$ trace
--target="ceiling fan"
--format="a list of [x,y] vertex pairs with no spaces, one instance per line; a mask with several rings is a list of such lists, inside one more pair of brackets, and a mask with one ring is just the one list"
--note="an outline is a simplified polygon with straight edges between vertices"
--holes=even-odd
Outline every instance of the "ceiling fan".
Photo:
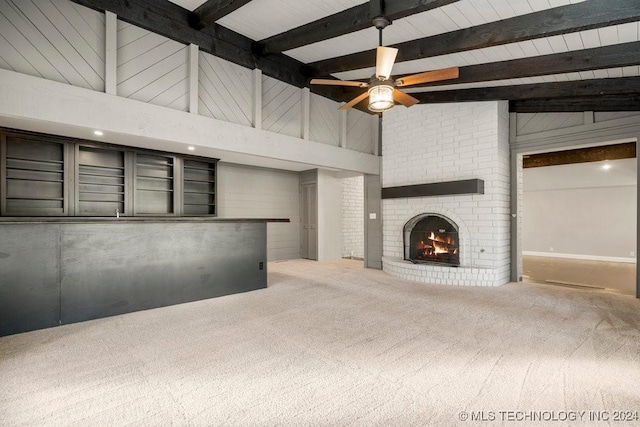
[[373,112],[382,112],[391,108],[397,103],[410,107],[420,101],[397,88],[450,79],[459,78],[459,68],[455,67],[425,72],[394,79],[390,76],[399,49],[382,46],[382,30],[391,23],[386,17],[378,17],[373,19],[373,23],[379,31],[379,43],[376,54],[376,68],[375,73],[368,82],[325,79],[311,79],[310,84],[345,86],[351,86],[363,88],[368,88],[368,90],[340,107],[340,110],[349,109],[369,97],[368,109]]

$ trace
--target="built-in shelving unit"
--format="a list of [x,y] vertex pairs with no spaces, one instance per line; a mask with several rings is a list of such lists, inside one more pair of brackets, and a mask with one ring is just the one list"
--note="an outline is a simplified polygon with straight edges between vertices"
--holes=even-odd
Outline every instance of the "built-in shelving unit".
[[35,215],[65,215],[65,178],[64,145],[53,142],[45,142],[12,136],[3,136],[2,140],[4,156],[3,162],[4,178],[2,193],[7,194],[3,199],[3,210],[9,215],[20,215],[28,212]]
[[125,203],[125,160],[123,151],[80,146],[78,150],[78,204],[77,215],[101,215],[114,216],[118,213],[124,213]]
[[216,168],[216,164],[189,160],[184,160],[184,189],[184,215],[216,215]]
[[0,128],[0,217],[37,217],[58,216],[105,217],[162,216],[167,217],[194,216],[216,216],[217,159],[207,158],[120,146],[103,143]]
[[174,212],[174,159],[170,157],[142,154],[136,154],[136,189],[135,196],[136,214],[169,214]]

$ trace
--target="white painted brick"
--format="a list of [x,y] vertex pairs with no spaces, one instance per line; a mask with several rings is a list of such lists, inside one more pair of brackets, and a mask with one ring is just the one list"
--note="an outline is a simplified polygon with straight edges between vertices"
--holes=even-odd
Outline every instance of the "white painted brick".
[[[485,179],[485,194],[383,200],[384,270],[407,279],[416,276],[421,282],[493,286],[505,283],[509,279],[510,212],[508,127],[509,123],[508,107],[505,102],[420,105],[407,109],[396,108],[386,113],[383,128],[383,187],[476,178]],[[403,264],[402,228],[407,221],[417,215],[426,212],[439,213],[450,218],[459,225],[461,238],[461,266],[457,268],[410,264],[401,269],[391,267],[396,261]],[[522,179],[520,170],[518,179]]]

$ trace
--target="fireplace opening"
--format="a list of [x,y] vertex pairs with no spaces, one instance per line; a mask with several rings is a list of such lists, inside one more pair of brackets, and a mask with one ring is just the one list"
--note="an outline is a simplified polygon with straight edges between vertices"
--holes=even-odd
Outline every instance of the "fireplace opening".
[[404,255],[405,259],[415,263],[434,263],[455,266],[459,266],[459,240],[458,227],[454,222],[443,216],[435,214],[423,214],[415,217],[405,224],[404,231]]

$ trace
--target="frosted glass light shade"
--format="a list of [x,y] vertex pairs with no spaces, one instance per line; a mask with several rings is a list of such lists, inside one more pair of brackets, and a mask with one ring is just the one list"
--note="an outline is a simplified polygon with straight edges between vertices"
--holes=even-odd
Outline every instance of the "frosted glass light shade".
[[368,109],[374,112],[381,112],[391,108],[394,106],[393,93],[393,87],[386,85],[377,85],[370,88],[368,92],[369,94],[369,102]]

